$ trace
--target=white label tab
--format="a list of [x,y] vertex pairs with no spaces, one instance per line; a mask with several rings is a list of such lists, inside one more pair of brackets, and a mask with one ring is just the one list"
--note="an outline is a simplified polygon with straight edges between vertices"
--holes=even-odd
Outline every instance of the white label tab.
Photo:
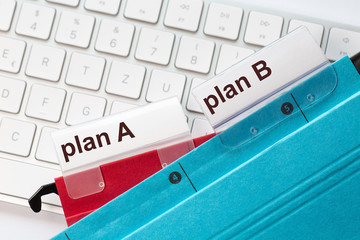
[[309,74],[328,62],[322,51],[312,37],[306,28],[303,27],[291,33],[240,62],[196,88],[192,92],[197,100],[200,104],[202,109],[212,126],[216,129],[237,116],[291,85],[301,79],[304,75]]
[[176,98],[172,98],[163,101],[149,104],[143,107],[139,107],[80,125],[66,128],[52,133],[53,140],[62,170],[68,175],[98,166],[101,164],[117,160],[151,150],[156,149],[156,146],[163,145],[175,139],[179,139],[185,136],[190,136],[190,132],[188,126],[185,115],[179,102]]

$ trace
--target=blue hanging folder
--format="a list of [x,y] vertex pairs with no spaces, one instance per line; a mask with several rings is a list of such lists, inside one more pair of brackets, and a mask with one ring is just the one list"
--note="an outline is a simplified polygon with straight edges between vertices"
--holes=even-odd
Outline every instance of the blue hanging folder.
[[[360,239],[360,76],[350,59],[344,57],[277,98],[154,175],[54,237],[54,239],[242,239]],[[291,113],[282,111],[284,105],[293,107]]]

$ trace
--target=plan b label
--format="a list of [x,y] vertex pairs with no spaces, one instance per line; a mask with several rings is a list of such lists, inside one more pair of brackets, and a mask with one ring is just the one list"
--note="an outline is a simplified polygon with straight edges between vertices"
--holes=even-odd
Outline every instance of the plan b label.
[[238,117],[249,110],[253,111],[260,103],[265,104],[270,100],[270,98],[285,89],[291,88],[296,86],[304,76],[311,73],[328,62],[322,51],[309,32],[305,27],[301,27],[249,57],[240,62],[194,89],[192,93],[195,97],[209,121],[216,131],[221,131],[232,125]]

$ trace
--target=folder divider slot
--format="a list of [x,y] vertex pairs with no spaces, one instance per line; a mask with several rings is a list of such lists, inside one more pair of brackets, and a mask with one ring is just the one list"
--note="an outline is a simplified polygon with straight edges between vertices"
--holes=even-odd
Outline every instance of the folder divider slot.
[[[237,147],[250,141],[260,135],[265,133],[291,116],[301,113],[307,122],[309,122],[304,113],[305,110],[321,100],[333,92],[337,85],[337,75],[332,65],[330,65],[315,74],[306,75],[307,80],[303,81],[299,84],[286,92],[282,92],[282,94],[257,110],[250,109],[240,117],[241,120],[237,122],[220,134],[218,135],[225,146],[230,147]],[[222,132],[216,129],[214,130],[218,133]]]

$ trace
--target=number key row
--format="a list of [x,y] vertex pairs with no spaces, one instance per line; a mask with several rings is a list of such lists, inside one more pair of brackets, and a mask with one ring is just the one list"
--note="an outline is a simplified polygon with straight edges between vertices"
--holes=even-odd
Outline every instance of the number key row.
[[[173,33],[146,28],[142,28],[140,32],[135,54],[135,59],[168,66],[176,37]],[[61,15],[55,37],[56,42],[83,48],[88,48],[92,37],[96,17],[64,11]],[[101,23],[95,45],[96,51],[122,56],[128,56],[133,40],[135,29],[134,25],[103,19]],[[178,68],[207,74],[210,70],[215,43],[213,41],[196,39],[191,37],[182,37],[180,43],[175,65]],[[18,22],[15,30],[17,34],[29,36],[45,40],[49,38],[55,15],[55,8],[40,6],[28,3],[22,3]],[[233,7],[222,4],[212,3],[209,8],[204,31],[207,35],[236,40],[239,32],[243,12],[241,8]],[[250,13],[244,37],[246,43],[264,46],[280,37],[283,21],[283,17],[252,11]],[[175,0],[169,2],[164,24],[168,26],[193,31],[198,27],[180,27],[173,22],[180,21],[191,23],[198,22],[194,20],[188,22],[188,15],[193,11],[197,11],[196,17],[204,5],[201,1]],[[331,28],[328,46],[326,53],[333,61],[347,53],[353,53],[358,49],[354,44],[360,33]],[[12,59],[5,48],[4,58],[0,60],[0,69],[15,73],[19,71],[25,47],[23,42],[17,42],[18,47],[14,47]],[[320,44],[323,32],[323,26],[306,22],[290,20],[289,31],[300,25],[306,25],[314,35]],[[28,75],[50,80],[57,81],[59,77],[56,71],[53,77],[45,76],[37,71],[33,73],[28,71]],[[182,15],[174,19],[168,20],[176,15],[167,14],[174,9],[181,8]],[[131,7],[136,1],[130,1],[127,6]],[[6,24],[0,28],[8,30],[8,24]],[[14,8],[10,3],[8,7],[10,11]],[[157,6],[161,6],[161,1],[156,1]],[[91,6],[91,1],[87,1],[87,7]],[[63,55],[58,58],[63,60]]]

